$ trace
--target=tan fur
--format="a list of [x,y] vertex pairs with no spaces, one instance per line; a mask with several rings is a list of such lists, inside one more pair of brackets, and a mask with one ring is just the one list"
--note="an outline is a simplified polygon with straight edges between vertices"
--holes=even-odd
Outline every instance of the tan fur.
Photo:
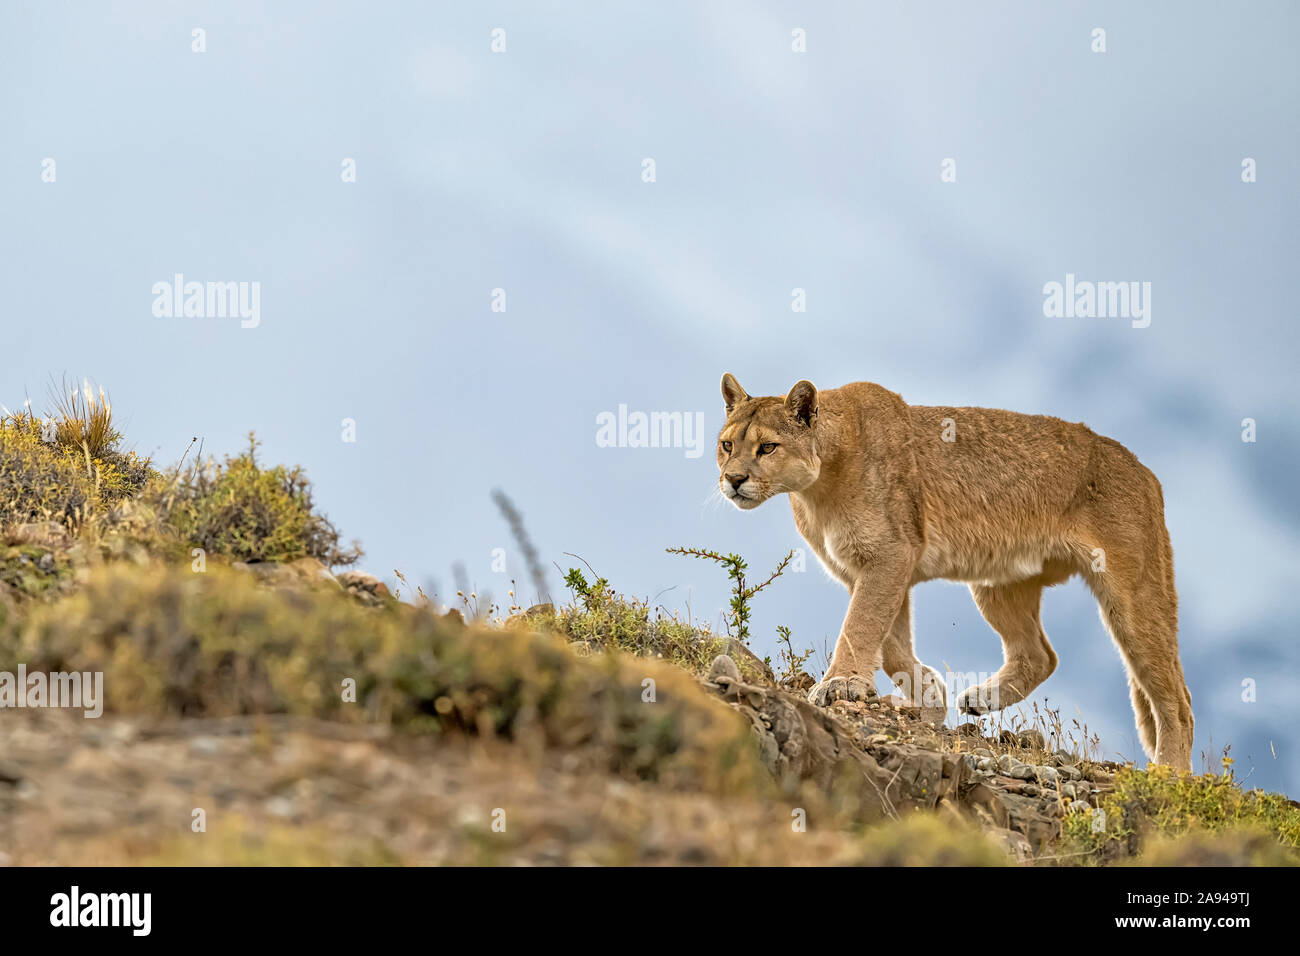
[[958,709],[978,713],[1020,702],[1052,673],[1058,661],[1038,618],[1042,589],[1081,574],[1098,600],[1102,618],[1125,662],[1142,745],[1153,761],[1190,771],[1193,716],[1177,648],[1177,600],[1160,484],[1129,450],[1078,423],[996,409],[908,406],[897,394],[867,382],[819,392],[810,382],[798,382],[786,397],[749,397],[729,373],[721,383],[728,414],[717,445],[721,491],[740,508],[753,508],[775,495],[788,492],[797,528],[832,575],[850,590],[850,603],[829,671],[809,695],[815,703],[870,695],[875,672],[882,668],[924,705],[946,706],[946,690],[939,673],[918,663],[913,649],[909,597],[912,585],[937,578],[967,582],[983,616],[1004,641],[1004,664],[993,678],[960,694]]

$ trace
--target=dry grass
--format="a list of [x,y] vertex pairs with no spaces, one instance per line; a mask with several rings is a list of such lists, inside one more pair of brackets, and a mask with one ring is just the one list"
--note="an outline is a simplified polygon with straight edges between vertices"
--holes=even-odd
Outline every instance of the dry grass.
[[122,436],[113,426],[111,405],[102,387],[95,389],[87,378],[79,388],[65,377],[57,386],[52,382],[50,388],[50,401],[54,411],[50,417],[56,420],[56,441],[61,447],[82,451],[89,470],[94,459],[103,459],[115,450]]

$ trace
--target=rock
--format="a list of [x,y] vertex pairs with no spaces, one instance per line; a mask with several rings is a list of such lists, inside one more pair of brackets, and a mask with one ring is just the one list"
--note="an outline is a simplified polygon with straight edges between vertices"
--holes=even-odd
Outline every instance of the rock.
[[768,680],[775,684],[775,675],[770,666],[762,659],[758,657],[738,639],[733,638],[728,641],[727,654],[737,661],[742,659],[748,661],[748,663]]
[[994,826],[1017,831],[1027,838],[1031,847],[1042,846],[1059,836],[1060,820],[1045,810],[1037,797],[1024,796],[998,787],[990,783],[977,783],[964,793],[964,803],[983,819],[990,821]]
[[36,563],[38,568],[42,571],[48,573],[54,570],[55,566],[55,560],[52,553],[46,552],[40,556]]
[[941,799],[957,800],[962,787],[971,775],[960,754],[922,750],[882,734],[872,734],[859,746],[855,744],[861,729],[842,721],[834,712],[816,706],[781,689],[746,685],[719,674],[724,680],[701,684],[748,718],[750,725],[759,736],[759,752],[778,780],[790,782],[806,781],[826,793],[845,795],[845,787],[855,787],[851,792],[865,818],[881,819],[907,809],[935,809]]
[[919,712],[918,719],[934,728],[940,728],[945,722],[947,718],[947,713],[945,708],[939,707],[920,707]]
[[1073,800],[1076,796],[1074,784],[1068,781],[1066,781],[1059,784],[1058,791],[1061,797]]
[[1045,749],[1046,745],[1044,738],[1041,732],[1035,729],[1031,729],[1020,733],[1016,736],[1016,742],[1018,746],[1027,749],[1034,749],[1041,750]]
[[810,675],[805,672],[801,671],[792,676],[784,679],[780,683],[784,687],[795,693],[805,694],[816,684],[816,680]]
[[1070,780],[1079,780],[1082,776],[1081,771],[1075,766],[1065,763],[1061,763],[1057,768],[1060,775]]
[[542,603],[530,606],[527,610],[512,614],[506,619],[505,624],[506,628],[518,628],[531,629],[554,619],[555,613],[553,603]]
[[260,582],[274,587],[291,586],[299,582],[298,576],[286,565],[276,561],[262,562],[235,562],[231,564],[232,568],[250,573]]
[[1039,766],[1035,768],[1039,782],[1050,787],[1055,787],[1058,782],[1059,777],[1056,769],[1046,766]]
[[1033,858],[1033,850],[1027,837],[1022,833],[1008,829],[996,829],[989,835],[1020,863],[1027,862]]
[[71,542],[71,534],[63,525],[52,521],[18,524],[10,533],[10,539],[16,544],[27,544],[50,548],[66,548]]
[[995,774],[998,770],[998,762],[991,757],[979,757],[977,760],[977,770]]
[[1003,754],[997,758],[997,765],[999,772],[1009,775],[1011,770],[1021,763],[1009,754]]
[[11,785],[16,785],[24,779],[24,774],[17,764],[7,760],[0,760],[0,784]]
[[367,605],[376,606],[391,598],[391,594],[385,583],[373,575],[360,571],[353,571],[342,572],[336,579],[345,591]]
[[708,673],[708,681],[719,684],[718,678],[724,678],[733,682],[740,682],[739,668],[731,657],[724,655],[719,655],[713,660]]
[[957,726],[956,731],[963,736],[974,737],[982,737],[982,731],[980,725],[975,722],[967,722]]
[[342,589],[341,583],[318,559],[310,557],[303,557],[290,562],[288,567],[303,580],[308,583],[326,583]]
[[383,596],[390,596],[389,590],[384,582],[375,576],[363,571],[354,570],[341,573],[337,577],[340,584],[347,589],[355,587],[364,590]]
[[1014,779],[1025,780],[1036,780],[1038,768],[1031,765],[1021,763],[1012,766],[1006,774]]

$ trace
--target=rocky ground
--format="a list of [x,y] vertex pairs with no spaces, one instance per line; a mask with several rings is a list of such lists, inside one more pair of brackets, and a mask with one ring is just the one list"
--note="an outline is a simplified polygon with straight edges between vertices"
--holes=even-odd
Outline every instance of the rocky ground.
[[743,683],[732,660],[720,657],[704,685],[752,721],[765,765],[776,775],[792,773],[831,791],[844,758],[852,761],[861,777],[858,798],[875,814],[886,817],[916,810],[954,810],[979,822],[986,831],[1021,862],[1051,855],[1051,847],[1061,834],[1061,820],[1067,812],[1092,814],[1110,788],[1117,765],[1083,760],[1064,751],[1048,752],[1042,731],[1002,731],[992,738],[975,721],[945,728],[942,712],[924,712],[892,697],[867,702],[837,701],[824,710],[783,689]]

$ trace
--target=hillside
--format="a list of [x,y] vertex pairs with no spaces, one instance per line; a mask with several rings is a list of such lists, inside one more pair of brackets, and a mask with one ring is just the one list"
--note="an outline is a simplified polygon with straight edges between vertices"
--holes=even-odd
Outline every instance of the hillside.
[[[108,403],[88,390],[40,420],[23,411],[0,421],[0,864],[668,864],[1049,865],[1293,863],[1300,859],[1300,806],[1283,796],[1242,790],[1230,772],[1181,776],[1096,760],[1097,744],[1050,713],[1010,714],[957,724],[886,699],[814,709],[801,690],[812,680],[791,660],[779,677],[737,639],[694,628],[572,571],[570,604],[480,611],[470,596],[450,610],[417,591],[398,600],[376,577],[349,568],[362,557],[317,510],[303,470],[260,463],[255,441],[243,453],[158,469],[121,448]],[[17,706],[24,674],[103,674],[102,694],[80,707]]]

